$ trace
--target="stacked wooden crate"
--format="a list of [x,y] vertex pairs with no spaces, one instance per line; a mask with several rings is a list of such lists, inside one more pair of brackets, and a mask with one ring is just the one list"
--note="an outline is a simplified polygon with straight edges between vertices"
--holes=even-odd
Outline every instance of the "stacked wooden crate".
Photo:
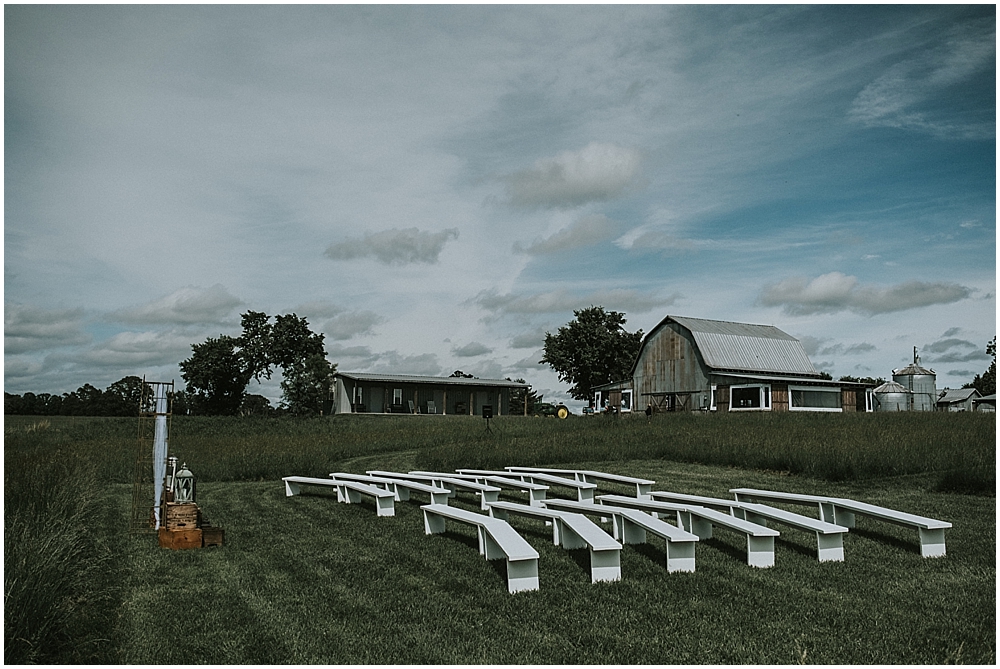
[[223,532],[222,528],[213,527],[209,521],[203,518],[199,507],[194,503],[183,503],[167,502],[164,507],[164,521],[159,530],[159,543],[161,547],[175,549],[200,548],[204,546],[221,546]]

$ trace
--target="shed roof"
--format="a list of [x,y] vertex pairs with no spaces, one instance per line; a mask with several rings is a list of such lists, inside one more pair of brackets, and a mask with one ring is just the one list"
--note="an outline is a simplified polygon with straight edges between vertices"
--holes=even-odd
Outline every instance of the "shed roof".
[[964,388],[960,389],[945,389],[938,398],[938,403],[951,403],[967,401],[971,396],[979,397],[979,392],[974,388]]
[[713,370],[760,372],[776,374],[789,374],[819,377],[819,372],[815,369],[799,340],[773,326],[759,325],[674,316],[668,316],[644,338],[643,347],[663,327],[672,321],[687,329],[692,335],[706,365]]
[[526,388],[530,384],[506,380],[457,377],[445,377],[359,372],[337,372],[335,376],[358,381],[393,383],[413,383],[439,385],[454,385],[517,388]]

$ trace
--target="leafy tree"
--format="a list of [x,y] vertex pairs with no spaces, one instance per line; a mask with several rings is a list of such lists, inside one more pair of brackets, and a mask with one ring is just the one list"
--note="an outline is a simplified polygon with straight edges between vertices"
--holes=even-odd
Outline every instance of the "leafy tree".
[[254,394],[246,394],[240,409],[240,415],[244,416],[251,415],[268,415],[274,411],[269,400],[265,396]]
[[558,374],[560,381],[573,384],[568,392],[574,399],[585,400],[590,396],[591,388],[602,384],[620,380],[627,376],[638,353],[643,336],[642,330],[630,334],[623,327],[626,322],[625,314],[614,311],[605,311],[602,306],[592,307],[574,312],[575,319],[558,330],[556,334],[546,333],[544,345],[544,355],[540,363],[549,364]]
[[976,375],[972,383],[964,384],[962,388],[974,388],[983,396],[995,394],[996,390],[996,336],[986,346],[986,352],[993,357],[990,367],[981,375]]
[[[526,413],[530,415],[534,409],[535,404],[541,402],[542,396],[533,391],[530,385],[526,388],[511,389],[509,413],[512,415],[521,415],[525,414],[525,409],[524,404],[527,400],[527,409]],[[518,383],[525,383],[524,379],[519,378],[514,381]],[[510,381],[509,376],[506,380]]]
[[870,377],[857,377],[847,375],[839,377],[839,381],[843,381],[859,383],[863,383],[867,385],[871,385],[877,387],[885,383],[885,379],[881,377],[876,378]]
[[251,376],[244,363],[237,348],[237,339],[224,335],[217,338],[210,338],[200,344],[192,345],[193,353],[190,358],[180,363],[181,373],[186,382],[188,397],[196,413],[207,415],[235,415],[242,403],[246,388]]
[[282,406],[294,415],[315,415],[323,413],[326,402],[330,396],[331,386],[336,366],[328,362],[323,353],[315,353],[304,360],[284,367],[284,379],[281,384],[283,393]]
[[475,375],[465,373],[460,370],[455,370],[450,376],[450,378],[477,378],[473,376]]
[[142,396],[143,387],[143,380],[137,376],[126,376],[110,385],[105,392],[105,402],[109,412],[108,415],[123,416],[138,416],[139,406]]

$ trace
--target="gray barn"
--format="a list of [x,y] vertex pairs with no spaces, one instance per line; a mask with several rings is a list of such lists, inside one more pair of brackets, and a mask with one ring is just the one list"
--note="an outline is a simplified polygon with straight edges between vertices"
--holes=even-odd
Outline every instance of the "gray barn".
[[836,412],[871,411],[871,392],[864,384],[826,380],[813,366],[800,342],[776,327],[673,316],[667,316],[645,336],[631,371],[631,378],[594,389],[597,407],[609,406],[642,411],[649,405],[656,411],[706,410],[711,411],[803,411]]
[[481,415],[484,406],[492,407],[492,415],[509,415],[511,390],[526,389],[528,384],[504,380],[452,377],[437,377],[355,372],[337,372],[334,376],[332,413],[393,413],[461,415]]

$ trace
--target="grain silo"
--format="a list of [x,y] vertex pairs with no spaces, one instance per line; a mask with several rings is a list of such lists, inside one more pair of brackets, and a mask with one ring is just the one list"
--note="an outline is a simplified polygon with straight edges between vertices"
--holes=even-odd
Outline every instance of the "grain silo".
[[892,370],[893,381],[899,384],[912,393],[910,397],[910,410],[917,411],[931,411],[935,410],[937,398],[936,381],[936,373],[932,370],[921,367],[916,347],[914,347],[914,362],[902,369]]
[[875,398],[875,410],[879,412],[885,412],[906,411],[910,410],[911,405],[912,394],[908,389],[893,381],[888,381],[874,389],[873,393]]

